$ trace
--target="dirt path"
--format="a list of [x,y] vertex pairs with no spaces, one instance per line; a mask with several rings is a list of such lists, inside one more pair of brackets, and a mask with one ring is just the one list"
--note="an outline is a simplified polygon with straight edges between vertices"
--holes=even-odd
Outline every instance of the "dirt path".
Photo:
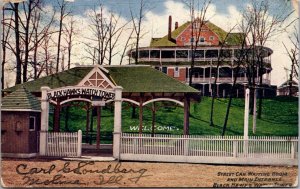
[[86,162],[54,160],[44,160],[34,159],[32,160],[2,159],[2,180],[4,186],[11,187],[37,186],[40,187],[68,187],[66,186],[79,187],[204,187],[223,186],[227,187],[248,186],[256,187],[264,185],[273,186],[286,186],[293,185],[296,179],[298,167],[262,166],[233,166],[217,165],[195,164],[171,163],[121,162],[121,164],[116,162]]

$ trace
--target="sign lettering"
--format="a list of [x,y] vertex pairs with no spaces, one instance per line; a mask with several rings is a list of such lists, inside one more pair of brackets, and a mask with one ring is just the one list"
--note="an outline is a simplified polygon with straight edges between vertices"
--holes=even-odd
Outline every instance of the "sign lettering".
[[87,96],[99,97],[103,99],[114,99],[115,95],[114,92],[106,91],[100,89],[92,88],[85,88],[81,87],[83,88],[64,88],[56,90],[50,91],[47,93],[47,97],[48,101],[50,99],[63,97],[74,96],[86,95]]

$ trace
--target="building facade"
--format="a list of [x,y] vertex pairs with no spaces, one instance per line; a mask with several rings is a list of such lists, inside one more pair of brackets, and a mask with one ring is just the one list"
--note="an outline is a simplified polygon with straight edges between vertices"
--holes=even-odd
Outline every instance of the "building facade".
[[[232,85],[234,80],[234,75],[237,74],[237,87],[234,93],[236,97],[244,97],[244,89],[248,82],[247,72],[246,67],[240,66],[238,69],[236,64],[240,51],[247,49],[247,45],[242,45],[241,39],[242,33],[228,33],[221,28],[206,20],[200,27],[197,18],[192,27],[191,22],[187,22],[180,26],[175,21],[175,27],[172,31],[172,17],[169,16],[168,34],[161,38],[152,38],[151,42],[149,47],[140,47],[136,55],[135,50],[128,51],[131,63],[137,54],[138,60],[137,64],[145,64],[150,65],[172,77],[184,83],[188,84],[189,82],[192,57],[192,53],[194,53],[194,66],[192,76],[192,82],[193,86],[201,91],[203,96],[210,96],[212,91],[212,87],[216,77],[217,78],[216,87],[218,97],[225,97],[229,95],[230,85]],[[263,78],[262,82],[264,86],[263,96],[272,96],[276,95],[276,87],[271,87],[271,54],[274,52],[269,48],[263,46],[261,55],[263,59]],[[191,45],[195,46],[196,37],[195,32],[198,31],[197,41],[197,48],[192,50]],[[257,73],[256,80],[258,84],[258,70],[256,70]],[[219,68],[217,65],[219,61]]]

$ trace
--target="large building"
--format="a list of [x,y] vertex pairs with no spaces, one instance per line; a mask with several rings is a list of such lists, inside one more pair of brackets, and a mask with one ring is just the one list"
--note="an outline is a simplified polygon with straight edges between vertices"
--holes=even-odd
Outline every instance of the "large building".
[[[225,97],[229,95],[230,86],[233,83],[236,66],[234,62],[238,55],[242,47],[241,40],[242,33],[228,33],[219,27],[209,21],[205,21],[201,28],[200,36],[198,37],[199,41],[196,49],[194,58],[195,62],[195,66],[193,70],[192,81],[193,86],[201,91],[204,96],[211,96],[212,86],[217,76],[217,96],[221,97]],[[161,38],[152,38],[151,42],[149,47],[142,47],[138,49],[138,59],[137,64],[144,64],[151,65],[157,69],[178,80],[185,83],[189,84],[189,70],[191,66],[192,53],[191,46],[193,42],[195,45],[195,36],[192,36],[192,26],[191,22],[187,22],[180,26],[175,21],[175,27],[172,31],[172,17],[169,15],[168,34]],[[276,87],[272,87],[270,81],[271,77],[270,73],[272,69],[271,66],[271,54],[274,52],[269,48],[263,46],[263,58],[264,64],[263,73],[263,84],[265,87],[263,93],[264,96],[276,95]],[[237,97],[244,97],[244,89],[248,82],[247,77],[246,69],[243,67],[239,69],[237,80],[237,88],[233,95]],[[136,54],[135,50],[131,50],[128,54],[132,62]],[[195,21],[194,24],[193,29],[199,31],[199,22]],[[218,56],[220,53],[222,49],[222,55],[219,59],[220,65],[217,69]]]

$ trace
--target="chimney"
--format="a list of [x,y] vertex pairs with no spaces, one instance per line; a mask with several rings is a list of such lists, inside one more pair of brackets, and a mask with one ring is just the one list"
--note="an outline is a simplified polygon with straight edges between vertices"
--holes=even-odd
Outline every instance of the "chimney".
[[175,31],[178,27],[178,22],[175,22]]
[[172,25],[172,17],[170,14],[169,18],[168,31],[168,40],[171,41],[171,37]]

